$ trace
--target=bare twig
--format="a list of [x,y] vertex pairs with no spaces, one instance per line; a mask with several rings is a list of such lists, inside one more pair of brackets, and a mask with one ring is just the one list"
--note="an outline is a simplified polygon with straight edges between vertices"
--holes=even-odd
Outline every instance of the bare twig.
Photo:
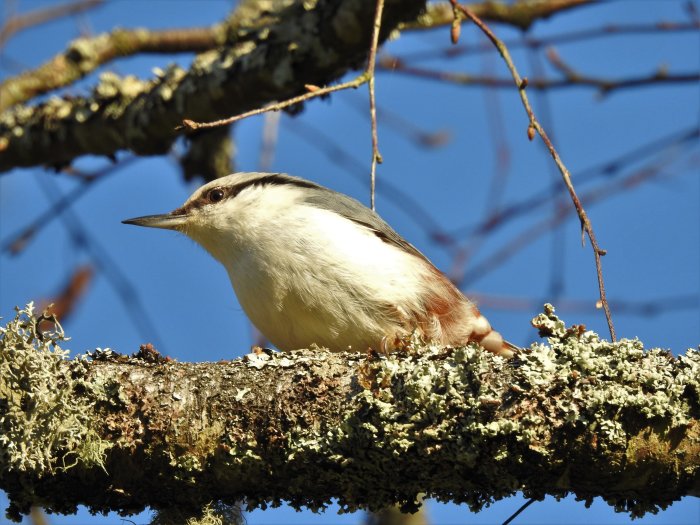
[[[533,241],[564,221],[575,210],[568,206],[558,206],[556,215],[549,216],[531,226],[494,253],[473,267],[457,281],[462,286],[467,286],[485,274],[503,263],[516,253],[527,246],[531,246]],[[635,187],[651,179],[658,178],[665,174],[661,165],[646,167],[625,178],[619,179],[612,183],[596,188],[585,193],[581,200],[589,206],[622,192],[626,192]]]
[[[529,28],[535,21],[547,18],[557,13],[577,7],[594,4],[593,0],[549,0],[534,2],[512,2],[492,1],[464,4],[459,7],[466,7],[482,18],[494,22],[508,24],[524,30]],[[425,13],[414,21],[404,23],[400,26],[400,30],[417,29],[429,29],[452,24],[453,20],[453,2],[428,3]]]
[[377,122],[375,92],[375,73],[376,57],[384,0],[377,0],[376,10],[373,27],[372,39],[368,62],[367,72],[369,76],[369,95],[371,126],[372,148],[372,154],[370,180],[370,198],[371,210],[375,210],[376,169],[377,163],[382,163],[382,158],[378,146]]
[[187,119],[183,120],[181,125],[176,128],[178,130],[186,130],[191,131],[201,129],[212,128],[230,124],[249,117],[272,111],[278,111],[301,103],[311,99],[329,94],[338,91],[353,88],[357,88],[368,82],[369,76],[366,71],[352,80],[331,86],[327,86],[322,88],[314,85],[306,85],[307,92],[301,95],[295,96],[280,102],[269,105],[249,111],[227,118],[209,122],[198,122]]
[[570,174],[550,140],[545,131],[537,120],[531,107],[525,91],[527,84],[520,76],[514,64],[506,47],[482,21],[468,9],[461,6],[454,0],[450,0],[452,4],[477,25],[497,48],[508,68],[518,89],[521,100],[529,118],[528,135],[531,140],[536,132],[539,134],[557,165],[576,209],[581,223],[582,233],[587,233],[593,249],[600,297],[610,333],[612,342],[616,340],[615,331],[609,306],[606,298],[605,287],[603,278],[601,258],[606,252],[599,247],[592,225],[575,191]]
[[[38,311],[45,311],[62,324],[66,321],[75,310],[76,306],[86,293],[93,277],[94,271],[92,265],[86,264],[78,267],[69,277],[62,290],[54,296],[48,299],[41,301],[38,307]],[[55,324],[48,319],[44,321],[49,327],[41,330],[55,329]]]
[[[657,22],[646,24],[613,24],[539,37],[527,34],[522,38],[504,41],[504,45],[511,50],[525,47],[534,49],[610,37],[640,34],[645,35],[655,35],[672,33],[693,32],[700,30],[700,20],[692,20],[688,22]],[[401,60],[407,63],[443,58],[448,58],[475,53],[485,53],[494,51],[493,45],[485,43],[452,45],[448,47],[410,52],[401,55]]]
[[[624,315],[646,317],[651,317],[675,311],[697,309],[700,305],[700,298],[697,293],[672,296],[658,297],[653,299],[637,301],[609,299],[610,305],[615,310],[617,315]],[[474,293],[470,293],[470,298],[474,299],[481,307],[506,310],[532,312],[541,308],[541,300],[535,298],[503,296]],[[557,304],[557,311],[580,313],[590,312],[600,309],[599,300],[587,299],[571,299],[559,298]]]
[[506,520],[501,524],[504,525],[509,525],[512,521],[532,504],[536,501],[538,501],[534,498],[530,498],[517,510]]
[[[665,68],[661,67],[656,71],[646,75],[625,77],[618,79],[585,75],[581,74],[567,75],[562,78],[528,78],[528,88],[540,90],[547,90],[571,88],[580,86],[598,89],[604,95],[618,90],[658,85],[695,84],[700,80],[700,73],[695,72],[683,73],[669,73]],[[376,67],[381,70],[401,73],[421,78],[467,86],[485,86],[493,88],[510,89],[514,88],[513,80],[508,78],[442,71],[409,65],[400,58],[383,56]]]
[[11,17],[0,27],[0,48],[4,46],[8,39],[19,31],[45,23],[56,19],[86,11],[95,7],[102,3],[102,0],[79,0],[77,1],[36,10],[28,13]]
[[[615,176],[627,165],[676,147],[691,148],[695,146],[700,135],[700,128],[695,126],[645,143],[604,162],[579,171],[575,175],[578,184],[586,183],[602,176],[607,177]],[[557,180],[557,185],[553,184],[536,194],[504,207],[496,214],[492,214],[489,218],[474,226],[454,230],[445,238],[450,239],[457,239],[466,236],[483,236],[524,215],[533,213],[543,207],[548,202],[547,197],[567,191]]]
[[108,176],[132,164],[139,157],[131,156],[106,168],[93,173],[84,173],[73,171],[83,182],[70,192],[61,197],[54,200],[52,205],[19,231],[11,235],[5,240],[0,243],[0,252],[12,255],[17,255],[23,251],[31,240],[44,228],[77,202],[88,190],[94,187],[94,183],[105,180]]

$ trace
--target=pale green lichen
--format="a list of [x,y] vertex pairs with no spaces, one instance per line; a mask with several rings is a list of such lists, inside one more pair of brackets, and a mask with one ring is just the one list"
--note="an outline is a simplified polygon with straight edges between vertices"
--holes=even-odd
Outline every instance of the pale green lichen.
[[[403,350],[388,355],[331,353],[319,348],[283,353],[259,349],[235,362],[218,364],[175,364],[159,366],[141,363],[105,350],[94,353],[93,360],[126,365],[122,376],[91,369],[89,395],[110,420],[107,429],[122,429],[110,454],[127,450],[150,431],[168,431],[144,449],[144,462],[169,490],[174,486],[186,509],[199,508],[211,498],[245,499],[249,508],[276,506],[287,500],[293,507],[323,510],[334,497],[342,510],[377,509],[397,502],[412,511],[423,493],[443,501],[466,502],[474,511],[520,490],[532,497],[563,497],[570,492],[588,502],[597,496],[634,516],[660,509],[687,493],[697,477],[697,420],[700,413],[700,354],[694,350],[676,359],[660,349],[645,351],[638,340],[610,343],[581,327],[567,328],[550,307],[533,323],[549,338],[548,344],[534,344],[512,361],[496,357],[475,346],[444,348],[413,338]],[[109,450],[95,436],[85,435],[82,444],[64,454],[66,464],[102,456]],[[179,377],[159,398],[169,409],[147,403],[134,407],[133,399],[147,399],[173,377]],[[197,420],[205,413],[210,422],[192,426],[190,412],[195,401]],[[95,511],[113,507],[113,501],[95,503]],[[29,325],[31,312],[24,312],[24,325]],[[65,354],[58,361],[66,368]],[[138,434],[128,430],[139,425]],[[188,516],[173,522],[186,523]]]
[[73,377],[72,369],[84,366],[83,360],[73,360],[71,368],[65,366],[68,354],[59,344],[67,340],[58,322],[53,332],[42,332],[39,327],[40,318],[34,317],[34,305],[30,303],[25,309],[17,309],[16,317],[0,330],[0,399],[4,400],[0,408],[0,470],[10,472],[14,470],[35,472],[38,477],[62,469],[69,469],[79,462],[104,468],[104,455],[110,444],[99,439],[97,435],[88,431],[86,427],[91,408],[86,397],[74,395],[76,390],[87,387]]
[[595,332],[567,330],[563,322],[554,315],[554,307],[546,304],[546,312],[533,320],[535,326],[552,328],[552,334],[549,338],[549,346],[537,344],[521,356],[523,374],[519,374],[527,383],[554,384],[565,384],[574,391],[574,397],[581,402],[575,407],[579,412],[574,418],[584,423],[595,420],[603,420],[615,416],[623,416],[625,412],[639,414],[647,418],[663,420],[673,429],[690,423],[687,397],[688,389],[698,392],[700,377],[700,355],[697,350],[690,350],[677,361],[668,351],[657,349],[644,350],[642,343],[636,339],[625,339],[614,343],[601,339]]
[[220,502],[210,502],[194,515],[181,509],[175,508],[157,511],[151,519],[151,525],[172,525],[176,524],[195,525],[241,525],[245,524],[245,520],[238,505],[231,505]]
[[[574,458],[562,454],[553,436],[575,440],[585,436],[595,439],[596,445],[584,452],[594,458],[623,457],[629,440],[641,428],[683,429],[698,415],[700,354],[693,349],[677,360],[661,349],[644,350],[639,340],[607,341],[581,327],[567,328],[548,304],[545,313],[534,320],[534,324],[549,336],[548,344],[535,344],[521,353],[514,363],[495,357],[474,346],[453,349],[446,361],[444,348],[413,341],[414,353],[377,356],[368,368],[370,386],[358,392],[341,417],[341,423],[312,438],[307,428],[293,429],[289,437],[290,458],[308,457],[310,451],[335,464],[350,478],[356,476],[361,487],[366,463],[358,467],[356,457],[374,457],[372,477],[399,467],[411,472],[411,461],[426,456],[434,458],[436,473],[422,473],[414,484],[401,473],[403,493],[376,491],[376,502],[393,497],[409,509],[425,487],[441,487],[433,496],[468,503],[474,511],[523,487],[526,476],[513,470],[513,465],[532,463],[532,455],[539,455],[544,463],[566,464]],[[634,491],[602,496],[618,510],[636,516],[665,507],[669,501],[634,498]],[[449,487],[445,470],[468,473],[468,477]],[[250,361],[249,366],[266,367],[279,359],[272,355]],[[358,509],[352,498],[340,498],[341,508],[349,512]],[[577,496],[589,502],[594,490],[576,492]],[[522,406],[536,407],[531,413],[522,413]],[[503,409],[512,395],[513,410]],[[312,502],[311,509],[324,508],[319,502]],[[566,491],[553,492],[554,497],[565,496]],[[392,464],[390,458],[401,458],[400,463]]]

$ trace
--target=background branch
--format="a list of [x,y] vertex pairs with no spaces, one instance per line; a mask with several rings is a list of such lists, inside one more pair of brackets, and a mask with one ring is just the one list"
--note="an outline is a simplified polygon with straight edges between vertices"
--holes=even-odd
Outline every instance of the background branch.
[[77,1],[36,10],[22,15],[10,16],[0,28],[0,48],[2,48],[6,41],[15,34],[27,28],[37,26],[59,18],[87,11],[101,4],[103,0],[80,0]]
[[[462,5],[484,20],[491,22],[502,23],[514,26],[524,30],[528,29],[536,20],[545,19],[554,14],[593,3],[592,0],[551,0],[544,2],[540,1],[526,2],[510,2],[494,1],[467,3]],[[400,25],[400,29],[432,29],[438,27],[451,25],[454,19],[452,6],[450,2],[438,2],[428,4],[426,11],[414,21],[406,22]]]

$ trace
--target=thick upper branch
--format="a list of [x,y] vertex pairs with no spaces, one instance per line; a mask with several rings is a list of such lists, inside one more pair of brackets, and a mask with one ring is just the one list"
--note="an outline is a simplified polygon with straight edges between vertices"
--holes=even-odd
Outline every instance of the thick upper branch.
[[69,513],[80,503],[96,510],[138,511],[145,506],[199,508],[213,499],[231,503],[243,499],[250,507],[285,500],[296,506],[321,507],[335,497],[344,508],[379,508],[398,501],[411,509],[420,493],[443,500],[468,503],[474,508],[521,490],[529,496],[576,494],[580,498],[602,497],[619,508],[637,515],[689,494],[700,495],[700,353],[693,351],[677,359],[660,350],[643,351],[639,342],[606,343],[592,333],[567,329],[550,311],[539,318],[539,328],[550,332],[550,346],[535,344],[519,360],[509,363],[473,347],[448,349],[418,343],[408,351],[386,356],[330,353],[314,349],[284,354],[260,352],[232,362],[194,364],[169,362],[142,352],[138,359],[99,354],[94,360],[67,361],[48,338],[36,340],[36,321],[23,315],[11,323],[0,342],[0,487],[9,493],[14,518],[34,504]]
[[[316,2],[264,2],[258,10],[250,8],[236,21],[237,33],[236,44],[199,54],[189,71],[173,66],[149,82],[105,73],[89,97],[54,98],[37,106],[15,106],[0,114],[0,171],[40,164],[63,165],[84,154],[112,155],[123,148],[142,155],[165,153],[177,135],[175,127],[185,118],[197,121],[208,121],[257,108],[273,100],[285,99],[303,92],[305,84],[324,85],[338,78],[350,68],[361,66],[369,49],[375,1],[371,0],[320,0]],[[386,1],[380,38],[382,42],[401,21],[414,19],[424,5],[424,0]],[[80,48],[80,52],[88,57],[97,50]]]
[[[115,31],[95,37],[76,40],[67,49],[38,68],[7,79],[0,86],[0,171],[42,164],[59,168],[85,153],[113,157],[119,150],[130,150],[142,156],[165,153],[178,135],[174,128],[185,119],[202,122],[221,119],[303,93],[306,85],[327,85],[342,76],[348,69],[361,67],[369,49],[375,0],[321,0],[310,2],[273,0],[269,2],[243,1],[231,18],[209,28],[156,31],[139,29]],[[174,66],[146,81],[105,73],[87,97],[55,97],[36,106],[20,104],[35,96],[69,84],[117,57],[146,52],[168,52],[184,51],[201,52],[188,71]],[[450,22],[453,13],[449,4],[433,4],[420,16],[425,0],[388,0],[385,7],[380,40],[384,40],[392,30],[432,27]],[[536,20],[590,2],[586,0],[550,0],[546,2],[476,3],[472,7],[486,19],[527,27]]]

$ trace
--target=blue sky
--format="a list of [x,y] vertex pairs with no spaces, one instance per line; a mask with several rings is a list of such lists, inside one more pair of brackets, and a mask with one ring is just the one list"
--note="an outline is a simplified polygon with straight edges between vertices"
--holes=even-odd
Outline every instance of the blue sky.
[[[699,86],[679,83],[624,90],[603,96],[588,87],[572,87],[541,94],[530,91],[535,110],[572,173],[580,195],[593,191],[604,196],[587,208],[601,246],[609,251],[602,263],[610,301],[658,304],[655,315],[632,315],[624,308],[612,310],[618,337],[639,338],[649,347],[660,346],[679,354],[700,343],[698,300],[700,285],[700,214],[698,210],[700,149],[697,142],[656,150],[649,146],[659,139],[700,125]],[[110,270],[99,272],[66,327],[74,354],[101,346],[132,353],[144,341],[154,341],[162,352],[181,360],[211,361],[247,353],[254,333],[232,292],[225,271],[195,244],[173,233],[122,226],[123,218],[168,211],[180,205],[198,184],[184,183],[174,160],[157,157],[139,159],[97,183],[71,207],[74,218],[92,242],[92,254],[74,245],[63,220],[52,220],[18,257],[0,254],[0,316],[12,316],[12,307],[55,295],[78,264],[94,262],[95,249]],[[467,276],[504,247],[515,245],[528,229],[554,215],[550,186],[561,187],[559,176],[540,142],[526,140],[527,119],[515,91],[458,86],[384,71],[377,74],[378,105],[428,132],[448,131],[450,139],[443,147],[421,148],[406,133],[409,125],[380,120],[379,139],[384,162],[378,169],[377,212],[447,273],[455,268],[455,249],[434,242],[435,233],[454,233],[459,245],[475,249],[467,263]],[[589,244],[582,248],[577,219],[572,214],[560,227],[533,238],[508,259],[467,281],[465,291],[483,294],[482,310],[506,337],[523,346],[538,339],[529,322],[544,301],[562,305],[559,314],[569,323],[581,323],[607,337],[605,318],[593,308],[573,311],[562,307],[574,300],[593,305],[597,298],[595,269]],[[303,176],[367,202],[370,138],[364,89],[309,102],[300,117],[282,116],[272,169]],[[144,2],[113,0],[92,12],[21,32],[7,43],[0,64],[0,77],[16,73],[16,66],[37,66],[84,31],[100,33],[116,26],[162,28],[208,25],[221,19],[231,9],[232,1],[151,0]],[[697,72],[700,67],[700,34],[696,32],[612,36],[556,46],[561,57],[578,71],[613,78],[646,75],[664,66],[671,73]],[[688,20],[683,1],[628,0],[575,10],[536,24],[530,34],[539,38],[612,24],[637,24]],[[74,190],[76,182],[40,169],[23,169],[0,175],[0,243],[50,206],[46,188],[54,195]],[[590,509],[570,498],[557,502],[550,499],[532,506],[516,523],[630,523],[630,519],[597,500]],[[427,503],[434,523],[500,523],[524,501],[516,496],[474,515],[462,506]],[[434,70],[503,76],[508,73],[495,52],[415,63]],[[287,523],[359,523],[360,515],[298,513],[285,507],[248,514],[249,525]],[[263,117],[254,117],[236,126],[237,170],[252,171],[259,167]],[[493,210],[537,196],[531,209],[478,243],[461,233],[481,223]],[[404,35],[383,48],[396,57],[449,47],[448,29]],[[149,78],[152,68],[174,61],[186,66],[192,56],[148,56],[119,60],[104,69]],[[636,521],[641,524],[697,524],[700,520],[699,500],[688,497],[662,513]],[[535,78],[539,61],[549,76],[555,74],[551,66],[533,54],[514,48],[513,55],[521,74]],[[134,303],[124,303],[113,283],[122,273],[150,320],[134,323]],[[586,177],[592,168],[639,149],[634,158],[606,176]],[[658,169],[658,177],[615,193],[614,183],[647,169]],[[51,523],[120,523],[118,516],[90,517],[85,511],[78,517],[51,517]],[[490,188],[499,171],[498,148],[507,150],[509,161],[495,193]],[[473,27],[464,26],[461,43],[478,45],[484,39]],[[75,166],[90,171],[107,165],[106,159],[83,158]],[[53,2],[17,0],[19,12],[37,8]],[[92,75],[66,92],[79,95],[96,81]],[[503,39],[519,39],[519,33],[506,27],[492,26]],[[512,305],[527,298],[531,307],[498,308],[494,296]],[[420,203],[422,210],[387,186],[392,184]],[[147,522],[147,514],[134,521]]]

